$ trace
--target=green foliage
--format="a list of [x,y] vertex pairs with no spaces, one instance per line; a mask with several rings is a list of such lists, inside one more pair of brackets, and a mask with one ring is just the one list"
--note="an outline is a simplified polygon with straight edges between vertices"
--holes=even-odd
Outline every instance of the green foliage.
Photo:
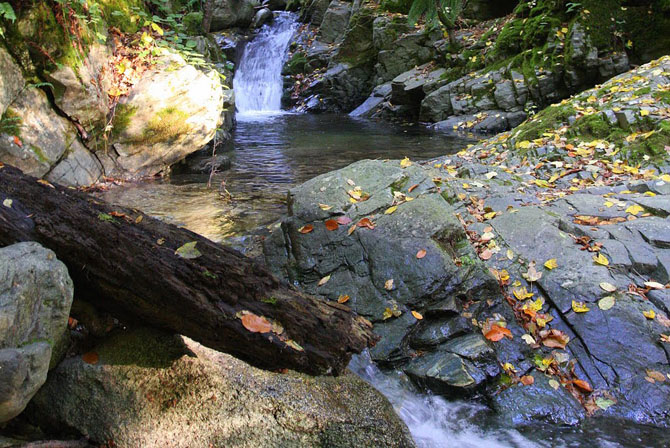
[[203,12],[191,12],[183,16],[182,22],[184,29],[186,33],[195,35],[202,33]]
[[12,7],[9,3],[5,2],[1,2],[0,5],[0,19],[7,20],[11,20],[9,21],[14,22],[16,20],[16,16],[14,11]]
[[0,119],[0,134],[5,134],[13,136],[20,137],[20,128],[22,121],[20,117],[15,113],[13,109],[7,108],[5,112]]
[[427,23],[435,25],[439,21],[446,29],[453,29],[458,19],[466,6],[467,0],[413,0],[411,7],[408,13],[408,19],[410,23],[414,24],[423,16]]

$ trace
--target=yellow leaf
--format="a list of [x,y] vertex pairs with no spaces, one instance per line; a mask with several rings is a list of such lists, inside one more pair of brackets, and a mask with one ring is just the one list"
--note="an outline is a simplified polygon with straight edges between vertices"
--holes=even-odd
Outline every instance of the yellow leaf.
[[516,144],[516,146],[517,148],[522,149],[529,149],[531,145],[531,142],[529,141],[522,141]]
[[495,212],[491,212],[484,214],[484,218],[488,220],[489,220],[495,217],[498,214]]
[[654,310],[647,310],[649,311],[644,311],[643,314],[647,319],[653,320],[656,316],[656,314]]
[[397,210],[397,206],[391,206],[393,207],[389,207],[384,213],[385,215],[389,215],[393,213]]
[[625,209],[626,213],[629,213],[633,215],[637,215],[644,210],[640,205],[634,204],[636,205],[632,205]]
[[508,249],[506,253],[506,255],[509,260],[513,260],[514,256],[514,252],[510,249]]
[[554,258],[547,260],[544,264],[545,268],[551,270],[557,267],[558,265],[556,259],[552,259]]
[[534,293],[532,292],[528,292],[526,288],[527,287],[523,287],[518,289],[514,288],[513,291],[514,296],[519,300],[524,300],[533,297]]
[[650,113],[650,111],[645,109],[641,109],[643,110],[640,110],[640,115],[643,117],[648,116]]
[[613,285],[607,282],[601,282],[600,285],[601,289],[602,289],[607,292],[611,292],[609,293],[616,291],[617,288]]
[[394,281],[393,279],[389,279],[385,282],[384,286],[386,290],[392,290],[394,286]]
[[150,27],[160,35],[163,36],[164,32],[161,27],[157,24],[152,22]]
[[423,317],[420,313],[416,311],[412,311],[411,314],[418,320],[422,320],[423,318]]
[[584,302],[577,302],[573,300],[572,303],[572,308],[574,312],[579,313],[584,313],[590,311],[590,307],[589,309]]
[[605,266],[607,266],[609,265],[609,261],[607,258],[607,257],[600,253],[597,254],[599,255],[594,255],[593,257],[593,261],[598,264]]
[[323,210],[326,211],[332,209],[332,206],[326,205],[328,204],[323,204],[319,203],[319,207]]
[[406,157],[400,162],[400,166],[404,168],[408,167],[412,165],[412,163],[408,157]]
[[324,285],[330,280],[331,276],[332,275],[328,275],[324,277],[318,282],[318,286],[322,286]]
[[598,305],[600,309],[605,311],[610,309],[614,306],[615,302],[615,298],[612,296],[607,296],[598,301]]

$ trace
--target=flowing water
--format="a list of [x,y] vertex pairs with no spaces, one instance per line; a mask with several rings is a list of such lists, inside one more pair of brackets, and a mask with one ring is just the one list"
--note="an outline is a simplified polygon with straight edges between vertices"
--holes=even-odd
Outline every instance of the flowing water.
[[[288,189],[320,174],[340,168],[361,159],[428,159],[460,150],[471,141],[435,133],[418,126],[406,127],[371,122],[340,115],[298,115],[280,111],[282,81],[279,73],[296,26],[295,16],[283,13],[278,15],[272,25],[263,27],[245,50],[234,80],[238,115],[230,152],[231,168],[213,176],[204,173],[173,175],[170,179],[126,185],[101,194],[108,201],[136,208],[209,237],[245,250],[274,223],[285,214],[285,197]],[[450,401],[418,391],[401,372],[381,372],[365,354],[353,358],[350,368],[385,395],[408,426],[419,448],[475,448],[594,447],[598,448],[664,446],[663,431],[649,435],[652,429],[632,425],[597,426],[566,429],[536,426],[520,432],[499,427],[486,407],[475,403]]]

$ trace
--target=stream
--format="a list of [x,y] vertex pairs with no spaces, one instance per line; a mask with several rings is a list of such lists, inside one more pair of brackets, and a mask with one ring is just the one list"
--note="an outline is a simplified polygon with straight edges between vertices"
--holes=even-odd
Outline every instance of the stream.
[[[231,143],[224,153],[231,161],[230,169],[217,173],[175,174],[166,179],[123,185],[99,194],[109,202],[140,209],[146,213],[192,230],[216,241],[231,245],[253,256],[259,256],[259,241],[286,212],[285,198],[288,189],[318,175],[341,168],[361,159],[396,159],[408,157],[414,160],[424,160],[459,151],[472,141],[435,132],[420,126],[403,126],[361,120],[344,115],[305,115],[280,111],[282,84],[280,72],[286,57],[287,48],[297,27],[297,20],[289,13],[279,13],[272,25],[263,27],[246,48],[234,80],[237,105],[237,124]],[[418,446],[423,448],[452,447],[472,448],[477,447],[570,447],[587,446],[603,448],[662,445],[647,445],[650,428],[594,422],[579,428],[534,427],[519,431],[500,427],[485,406],[471,402],[450,401],[418,391],[402,373],[380,371],[365,353],[353,358],[350,368],[386,396],[409,428]],[[661,431],[655,440],[662,441],[664,436]]]

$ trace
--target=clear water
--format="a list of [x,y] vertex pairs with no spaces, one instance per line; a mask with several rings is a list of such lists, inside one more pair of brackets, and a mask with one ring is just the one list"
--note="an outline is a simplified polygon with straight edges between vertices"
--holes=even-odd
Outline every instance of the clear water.
[[282,87],[281,69],[286,59],[288,46],[298,26],[296,15],[289,13],[277,13],[272,23],[264,25],[255,37],[246,45],[233,81],[236,100],[236,107],[239,115],[262,115],[268,112],[278,111],[281,107]]

